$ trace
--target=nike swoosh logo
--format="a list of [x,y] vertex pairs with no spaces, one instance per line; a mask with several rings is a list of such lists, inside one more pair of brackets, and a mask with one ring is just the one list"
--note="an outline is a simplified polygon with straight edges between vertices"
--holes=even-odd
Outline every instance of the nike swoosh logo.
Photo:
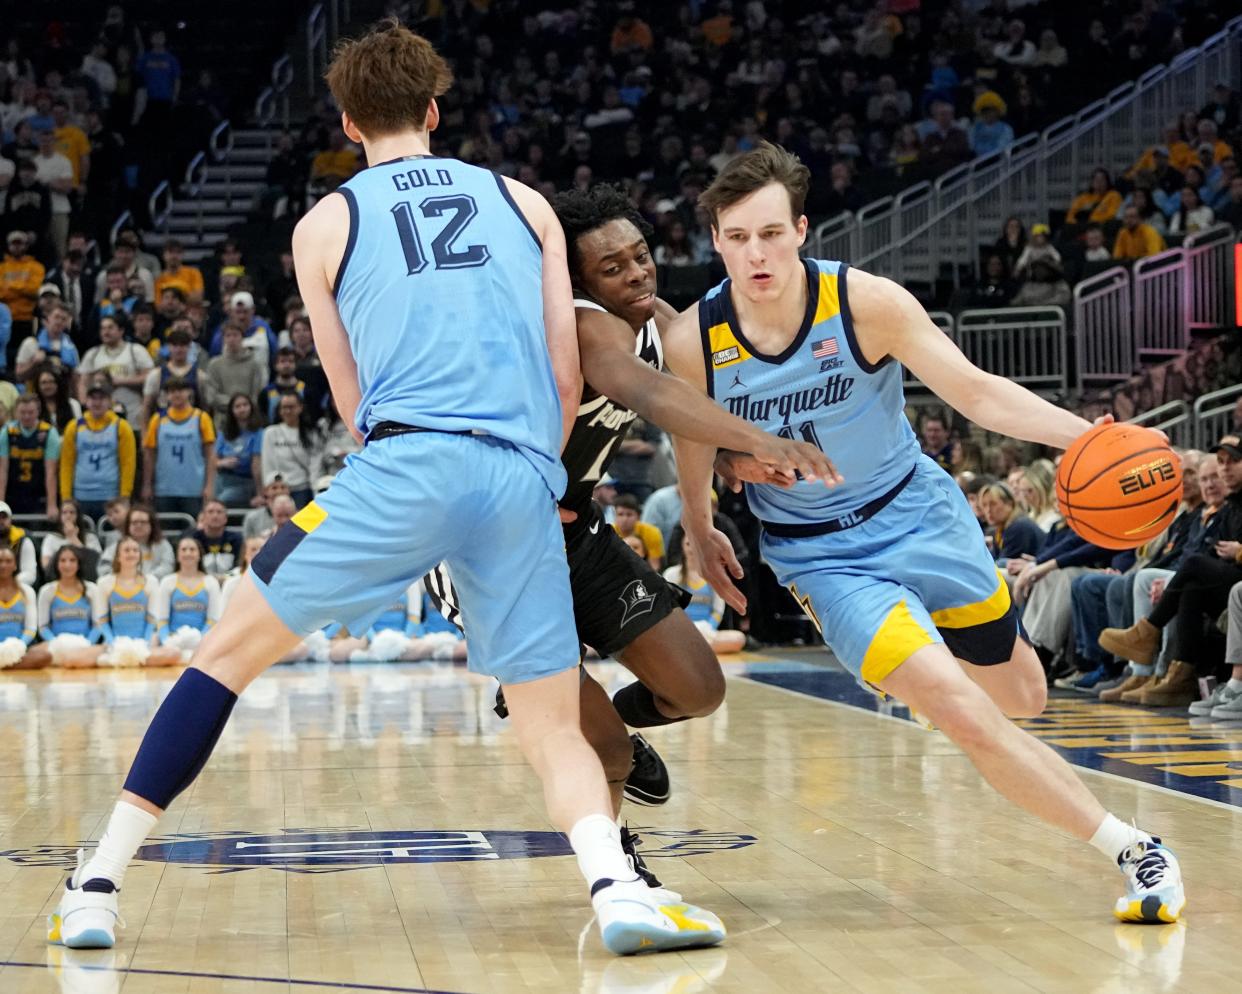
[[599,521],[595,521],[589,528],[589,532],[592,534],[597,534],[599,527]]

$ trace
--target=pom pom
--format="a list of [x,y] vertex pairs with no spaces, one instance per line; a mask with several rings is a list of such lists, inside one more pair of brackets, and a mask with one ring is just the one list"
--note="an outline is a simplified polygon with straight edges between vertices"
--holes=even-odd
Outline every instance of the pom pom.
[[146,640],[122,636],[118,636],[99,660],[99,665],[121,668],[139,667],[145,664],[150,654],[151,649],[149,644]]
[[71,652],[87,648],[91,645],[85,637],[77,634],[63,633],[56,636],[46,644],[51,656],[53,665],[61,665],[64,656]]
[[27,647],[22,638],[10,637],[0,641],[0,670],[6,669],[16,665],[26,655]]

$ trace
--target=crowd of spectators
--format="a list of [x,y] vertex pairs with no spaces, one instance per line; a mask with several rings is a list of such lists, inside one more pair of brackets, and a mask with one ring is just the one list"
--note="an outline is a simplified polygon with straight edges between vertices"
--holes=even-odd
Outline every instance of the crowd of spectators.
[[[456,85],[440,102],[442,117],[435,139],[438,150],[551,191],[602,180],[623,182],[656,230],[656,252],[665,267],[703,266],[712,260],[710,234],[696,199],[725,162],[767,137],[797,152],[816,175],[806,210],[814,223],[1003,147],[1197,41],[1215,18],[1181,17],[1187,3],[1140,0],[1081,10],[1046,4],[956,2],[926,13],[919,3],[852,0],[836,4],[715,0],[677,5],[463,2],[389,4],[392,11],[430,37],[455,67]],[[361,156],[345,139],[333,108],[324,103],[299,134],[280,137],[259,213],[293,213],[361,168]]]
[[1104,168],[1093,169],[1085,189],[1072,200],[1065,212],[1027,226],[1023,217],[1009,217],[994,244],[984,247],[980,279],[955,298],[953,307],[1069,306],[1073,284],[1118,265],[1129,265],[1180,243],[1186,236],[1223,223],[1242,230],[1242,179],[1235,154],[1242,144],[1242,102],[1230,84],[1218,82],[1201,108],[1184,112],[1168,124],[1159,143],[1146,147],[1123,176],[1114,177]]
[[[939,414],[925,414],[920,426],[925,451],[955,476],[976,514],[987,541],[1021,611],[1023,627],[1046,668],[1049,684],[1111,703],[1187,708],[1194,719],[1242,720],[1242,440],[1242,402],[1234,426],[1209,452],[1181,451],[1185,494],[1178,516],[1164,533],[1137,549],[1119,552],[1089,544],[1064,525],[1053,496],[1056,465],[1011,441],[985,450],[964,431],[952,438],[947,420]],[[1213,680],[1204,694],[1200,679]]]

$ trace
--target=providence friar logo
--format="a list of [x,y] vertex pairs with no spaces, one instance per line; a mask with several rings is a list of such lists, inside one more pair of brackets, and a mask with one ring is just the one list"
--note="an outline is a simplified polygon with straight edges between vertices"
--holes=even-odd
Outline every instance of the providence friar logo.
[[[265,867],[295,873],[336,872],[396,864],[523,859],[573,855],[566,836],[552,831],[479,830],[404,830],[382,831],[358,830],[287,829],[275,834],[259,834],[243,831],[174,834],[158,837],[138,850],[135,860],[211,868],[216,872],[234,872]],[[643,841],[640,852],[646,859],[695,856],[748,847],[757,841],[757,836],[695,829],[682,830],[634,828]],[[78,845],[46,845],[0,852],[0,856],[23,866],[73,868]]]

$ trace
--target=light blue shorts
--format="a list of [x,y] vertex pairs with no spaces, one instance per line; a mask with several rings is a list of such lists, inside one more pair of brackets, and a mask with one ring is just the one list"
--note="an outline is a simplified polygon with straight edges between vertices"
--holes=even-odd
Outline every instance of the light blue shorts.
[[578,666],[579,652],[564,544],[555,498],[534,465],[514,446],[491,437],[420,432],[378,439],[350,458],[327,490],[304,508],[269,540],[251,564],[255,583],[277,615],[294,633],[305,634],[336,621],[352,632],[362,632],[414,582],[442,560],[450,565],[469,639],[469,669],[511,684],[530,681]]
[[852,528],[815,537],[785,538],[764,533],[761,545],[763,556],[819,629],[824,640],[845,667],[860,681],[877,686],[912,654],[926,644],[945,643],[955,656],[977,665],[994,665],[1010,659],[1019,628],[1007,587],[985,545],[982,532],[962,492],[952,478],[929,459],[922,455],[907,486],[873,517]]

